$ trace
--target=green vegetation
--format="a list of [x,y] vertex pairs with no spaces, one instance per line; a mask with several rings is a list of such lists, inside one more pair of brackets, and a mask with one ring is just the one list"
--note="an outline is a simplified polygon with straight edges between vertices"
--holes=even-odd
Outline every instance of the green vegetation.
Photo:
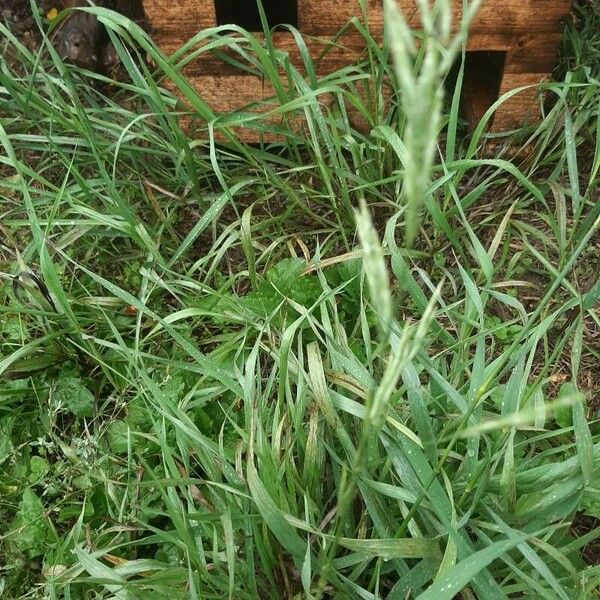
[[[64,66],[48,44],[37,54],[1,26],[0,117],[0,262],[0,587],[4,598],[92,599],[335,598],[559,598],[599,598],[598,544],[600,511],[599,336],[600,11],[585,1],[565,33],[559,83],[547,83],[542,121],[500,139],[496,157],[483,157],[484,126],[466,137],[452,84],[444,105],[436,93],[450,55],[421,60],[437,46],[425,44],[398,74],[358,21],[368,47],[367,60],[322,79],[304,78],[267,39],[264,47],[242,30],[225,37],[223,27],[202,32],[170,61],[160,55],[140,29],[109,10],[93,9],[108,26],[131,80],[107,93],[104,78]],[[277,84],[279,125],[247,112],[217,118],[178,72],[201,38],[244,55],[254,71]],[[201,121],[202,138],[187,139],[172,111],[176,99],[159,84],[161,73],[171,78]],[[244,145],[231,128],[239,125],[282,134],[277,144]],[[402,110],[387,106],[381,94],[358,94],[368,79],[392,82]],[[410,86],[422,86],[435,128],[425,131]],[[369,122],[369,135],[357,132],[348,115],[357,112]],[[389,34],[396,43],[408,43],[395,20]],[[301,132],[289,125],[298,113],[306,122]],[[154,73],[139,58],[147,52],[158,72]]]

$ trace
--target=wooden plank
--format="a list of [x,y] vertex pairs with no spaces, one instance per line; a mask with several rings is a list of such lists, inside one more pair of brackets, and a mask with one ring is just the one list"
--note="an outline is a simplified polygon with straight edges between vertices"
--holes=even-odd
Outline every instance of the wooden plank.
[[[509,49],[513,47],[523,38],[535,39],[536,36],[529,33],[521,34],[506,30],[482,33],[472,32],[467,41],[467,49],[488,49],[492,50]],[[162,23],[154,23],[152,34],[153,38],[166,54],[173,53],[198,32],[190,30],[189,35],[183,35],[181,30],[172,29],[170,25],[164,28]],[[334,44],[341,48],[349,49],[356,52],[365,48],[365,39],[355,30],[350,30],[335,40]],[[296,44],[291,33],[282,30],[273,32],[272,36],[277,47],[283,50]],[[316,47],[320,49],[333,43],[329,36],[305,36],[304,40],[308,48]],[[203,38],[207,41],[225,37],[223,34],[216,34]],[[261,33],[254,33],[253,37],[263,42],[265,36]],[[241,42],[244,38],[239,34],[231,33],[230,36]],[[560,38],[560,34],[556,34],[555,38]]]
[[[522,86],[531,86],[515,95],[501,105],[497,111],[493,121],[492,130],[498,131],[514,129],[520,127],[526,122],[532,122],[538,119],[540,115],[539,96],[538,84],[549,79],[557,57],[561,36],[553,34],[538,36],[533,35],[523,37],[506,55],[504,71],[499,91],[499,96]],[[543,3],[547,0],[536,0]]]
[[[514,54],[514,59],[510,64],[510,72],[551,71],[555,61],[560,37],[553,34],[546,36],[527,35],[517,39],[509,33],[498,33],[493,35],[474,35],[469,38],[468,50],[489,50],[510,52]],[[330,40],[323,38],[308,38],[304,41],[314,62],[314,68],[319,76],[329,75],[339,69],[353,64],[366,57],[363,39],[357,35],[344,37],[339,44],[331,45]],[[229,64],[216,54],[213,48],[215,39],[223,40],[223,36],[204,40],[186,52],[185,56],[196,50],[203,51],[188,63],[183,72],[190,76],[206,74],[227,75],[242,74],[243,70],[236,66]],[[273,34],[274,43],[277,49],[287,55],[291,64],[304,73],[304,61],[296,42],[291,33],[280,31]],[[180,40],[174,37],[165,37],[155,36],[157,42],[164,54],[171,55],[181,47]],[[241,50],[233,51],[224,43],[219,43],[218,49],[221,54],[225,54],[235,61],[252,67]],[[235,36],[241,48],[251,56],[255,56],[249,48],[248,44],[239,36]],[[264,37],[259,33],[258,39]]]
[[[274,95],[274,91],[270,85],[253,76],[236,76],[233,82],[230,76],[205,76],[190,77],[190,82],[199,92],[204,101],[218,114],[225,114],[243,109],[259,114],[279,105],[276,100],[269,101]],[[519,128],[528,122],[533,122],[539,118],[538,90],[535,86],[548,77],[543,73],[505,75],[501,83],[500,94],[522,86],[530,85],[534,86],[517,94],[501,105],[496,113],[491,127],[492,131],[506,131]],[[255,129],[246,127],[234,127],[233,131],[240,140],[254,144],[260,140],[275,141],[282,138],[275,133],[276,127],[282,125],[284,117],[280,114],[270,116],[265,122],[273,129],[273,133],[262,134]],[[369,119],[350,106],[347,106],[349,122],[359,131],[368,132],[370,127]],[[194,130],[190,129],[193,122],[193,115],[187,115],[180,118],[181,126],[200,138],[207,136],[206,124],[200,121]],[[300,112],[288,115],[292,131],[298,132],[304,126],[304,115]],[[470,114],[466,107],[466,117],[472,124],[476,124],[475,116],[480,117],[488,106],[475,106],[474,110],[478,111],[478,115]],[[329,95],[324,95],[319,101],[325,106],[330,106],[334,99]],[[383,92],[386,102],[391,102],[391,90],[387,87]],[[233,86],[239,91],[235,94],[229,94]],[[217,139],[223,142],[226,138],[218,133]],[[166,87],[174,91],[171,83],[167,82]],[[491,103],[496,99],[491,97],[486,99]],[[184,103],[179,109],[186,110]],[[258,105],[257,101],[264,101]]]
[[[237,62],[251,67],[251,62],[244,54],[249,55],[252,59],[257,60],[255,54],[243,37],[237,35],[233,37],[240,48],[236,51],[227,45],[227,39],[221,37],[218,47],[214,46],[215,39],[205,39],[191,50],[205,49],[186,67],[185,73],[190,75],[213,74],[233,74],[242,72],[238,67],[229,64],[218,56],[217,52],[226,55]],[[332,45],[330,40],[317,38],[309,39],[305,41],[316,70],[322,75],[329,74],[340,68],[353,64],[365,54],[364,43],[356,37],[341,45]],[[288,32],[280,31],[273,34],[274,44],[278,51],[287,54],[291,64],[304,72],[304,60],[292,34]],[[164,54],[170,55],[180,47],[179,40],[173,37],[155,39]],[[260,34],[257,39],[265,37]]]
[[[527,34],[518,36],[509,31],[499,31],[491,33],[474,33],[469,36],[467,43],[467,50],[510,50],[530,43],[526,40],[535,40],[538,36]],[[331,47],[329,54],[337,53],[353,57],[363,53],[365,46],[364,38],[357,32],[351,31],[342,36],[336,41],[334,46],[331,45],[331,39],[327,37],[309,37],[303,38],[314,60],[318,57],[325,48]],[[180,48],[189,38],[183,38],[180,33],[169,30],[154,29],[153,38],[165,54],[170,55]],[[272,34],[275,45],[279,50],[290,53],[292,64],[299,64],[295,58],[300,55],[295,41],[289,32],[277,31]],[[225,37],[215,35],[207,37],[194,48],[198,48]],[[244,42],[242,36],[231,34],[234,39],[247,48],[248,44]],[[264,43],[264,34],[255,32],[254,37]],[[560,40],[560,35],[555,35],[553,39]],[[549,36],[545,34],[544,45]]]
[[507,131],[519,128],[525,124],[534,122],[539,119],[540,114],[539,105],[539,91],[537,86],[549,78],[547,73],[504,73],[499,92],[500,96],[510,91],[523,86],[531,86],[513,96],[502,104],[496,112],[491,129],[493,131]]
[[[261,102],[274,97],[275,93],[272,86],[260,78],[250,75],[225,76],[201,75],[189,78],[190,83],[195,87],[202,98],[217,115],[225,114],[239,111],[243,109],[248,113],[262,114],[268,110],[276,108],[279,104],[276,100]],[[193,114],[180,116],[180,124],[184,129],[198,137],[207,137],[206,123],[202,121],[196,121]],[[234,127],[233,130],[238,138],[243,141],[252,143],[260,141],[262,135],[256,129],[244,127]],[[265,122],[272,128],[282,125],[286,117],[282,114],[269,116]],[[302,124],[301,115],[290,115],[292,122],[292,130],[300,128]],[[179,95],[171,82],[166,80],[165,87]],[[190,110],[188,105],[182,100],[180,110]],[[277,140],[277,136],[270,134],[266,136],[269,141]],[[223,135],[217,134],[217,139],[222,142],[226,139]],[[234,88],[236,93],[231,93]]]
[[[251,75],[222,76],[208,75],[201,75],[189,78],[190,82],[198,91],[203,100],[218,114],[231,112],[239,110],[249,105],[274,96],[275,92],[272,86],[261,78]],[[274,104],[268,106],[263,104],[263,108],[271,108]],[[237,93],[231,93],[233,85]],[[252,112],[261,112],[255,108]]]
[[171,31],[183,41],[188,39],[203,29],[216,26],[215,6],[213,0],[143,0],[143,7],[151,28],[159,32]]
[[[274,97],[274,90],[270,84],[254,76],[223,76],[201,75],[189,78],[190,82],[198,91],[203,100],[208,104],[217,115],[243,110],[250,113],[260,114],[280,105]],[[545,73],[524,73],[520,74],[504,74],[500,86],[499,95],[521,86],[534,86],[520,92],[502,104],[495,114],[491,131],[504,131],[518,128],[527,122],[533,122],[539,117],[538,90],[535,86],[548,77]],[[489,86],[471,90],[463,109],[466,117],[473,127],[485,111],[496,99],[489,91]],[[347,103],[348,120],[358,131],[369,132],[369,119]],[[239,139],[249,142],[258,142],[262,137],[256,130],[237,126],[234,130]],[[288,114],[293,131],[299,131],[305,122],[302,111],[295,114]],[[284,120],[283,114],[274,114],[265,122],[274,127],[281,125]],[[330,106],[334,99],[330,94],[324,94],[318,101],[324,106]],[[386,86],[382,92],[386,103],[392,102],[392,90]],[[278,139],[276,135],[266,135],[267,140]],[[174,87],[169,81],[165,86],[175,92]],[[186,117],[182,121],[189,127],[190,118]],[[183,102],[180,109],[189,110]],[[232,88],[236,88],[236,94],[231,93]],[[218,140],[223,140],[223,136],[218,136]],[[200,128],[206,130],[205,125]]]
[[[223,76],[201,75],[190,78],[190,82],[198,91],[202,98],[218,116],[243,110],[247,113],[262,114],[281,105],[276,98],[273,87],[256,76]],[[363,113],[347,101],[345,107],[348,120],[356,130],[365,133],[370,131],[372,118],[377,108],[376,94],[381,93],[384,106],[391,106],[393,89],[387,84],[380,90],[374,90],[372,84],[357,83],[354,93],[360,100],[367,112]],[[282,138],[275,131],[286,122],[286,130],[297,133],[305,126],[305,113],[301,110],[270,115],[260,122],[272,131],[265,136],[255,127],[233,127],[236,136],[243,141],[255,143],[263,139],[273,141]],[[180,116],[180,123],[188,132],[200,137],[207,137],[207,125],[200,119],[195,119],[189,106],[183,99],[178,109],[192,114]],[[322,93],[317,100],[325,112],[332,110],[337,100],[331,93]],[[179,96],[171,82],[165,82],[165,86]],[[217,139],[222,142],[227,137],[217,133]],[[240,92],[235,94],[229,94],[233,86]]]
[[[483,0],[482,6],[472,24],[471,31],[479,33],[492,32],[497,30],[528,31],[562,31],[563,21],[569,13],[570,0]],[[355,16],[360,15],[359,0],[342,0],[329,2],[324,0],[299,0],[299,29],[304,33],[310,35],[332,35],[345,23]],[[383,0],[366,0],[368,18],[371,30],[376,38],[380,38],[383,30]],[[417,0],[396,0],[410,26],[416,29],[422,28]],[[452,7],[452,21],[455,27],[462,18],[462,0],[455,0]]]
[[513,73],[552,72],[558,57],[562,34],[550,33],[548,34],[527,34],[522,36],[515,40],[513,44],[508,50],[507,58],[505,66],[505,72],[509,73]]

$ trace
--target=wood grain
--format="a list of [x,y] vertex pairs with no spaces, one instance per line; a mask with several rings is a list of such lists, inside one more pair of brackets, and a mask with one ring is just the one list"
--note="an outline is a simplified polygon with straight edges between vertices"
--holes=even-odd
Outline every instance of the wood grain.
[[[527,34],[516,37],[508,33],[497,33],[493,35],[474,35],[470,37],[467,47],[468,51],[482,50],[505,51],[513,58],[506,65],[507,72],[516,73],[551,71],[556,61],[561,35],[557,34],[549,34],[541,35]],[[186,61],[186,66],[183,71],[187,76],[210,75],[228,75],[243,74],[243,70],[235,64],[229,63],[222,57],[227,56],[232,61],[245,65],[246,69],[259,68],[257,56],[242,37],[235,35],[239,50],[234,50],[221,41],[216,48],[214,43],[219,37],[204,39],[186,51],[185,56],[189,56],[192,51],[200,52],[190,61]],[[328,38],[307,38],[305,42],[313,62],[315,71],[321,76],[330,74],[343,67],[351,65],[366,58],[364,42],[359,36],[347,36],[337,44],[332,44]],[[281,67],[287,61],[301,72],[306,73],[304,59],[291,33],[287,32],[275,32],[273,36],[274,44],[278,51],[283,53]],[[164,54],[173,55],[181,46],[181,42],[176,38],[156,39]],[[258,40],[262,39],[263,35],[257,35]]]
[[[190,82],[198,91],[202,98],[215,113],[217,118],[221,115],[242,111],[250,115],[263,115],[267,112],[282,106],[276,98],[274,88],[267,82],[255,76],[199,76],[190,78]],[[285,124],[285,129],[298,134],[305,125],[304,111],[299,110],[286,110],[285,105],[282,110],[253,121],[246,126],[232,126],[232,130],[239,139],[247,142],[256,143],[263,139],[272,141],[283,137],[276,130]],[[375,90],[372,83],[362,83],[358,82],[352,90],[352,97],[358,97],[364,110],[360,111],[350,102],[345,102],[345,114],[351,126],[359,132],[366,133],[370,131],[376,112],[391,104],[393,91],[389,85],[384,85],[382,89]],[[188,104],[181,99],[178,110],[190,112],[180,117],[180,124],[190,133],[206,137],[208,130],[206,122],[196,119]],[[316,100],[326,115],[331,111],[339,112],[338,98],[329,93],[322,93]],[[166,87],[177,95],[177,91],[170,82],[166,82]],[[220,141],[225,141],[227,137],[217,131],[216,138]],[[228,93],[233,86],[240,91],[236,94]],[[263,133],[265,128],[271,131],[267,134]]]
[[173,31],[184,41],[200,30],[216,26],[216,18],[214,2],[210,0],[143,0],[144,11],[151,26],[158,31]]
[[491,130],[496,131],[507,131],[519,128],[528,123],[532,123],[539,119],[540,111],[538,85],[549,78],[546,72],[538,73],[504,73],[499,92],[500,96],[512,90],[525,86],[529,86],[504,102],[496,111]]
[[[258,77],[250,75],[236,76],[220,76],[204,75],[189,78],[190,83],[197,89],[202,98],[218,116],[240,111],[246,112],[250,118],[252,114],[261,115],[281,105],[275,98],[275,91],[269,83]],[[255,121],[247,126],[235,126],[230,128],[240,140],[252,143],[258,142],[264,137],[271,141],[279,138],[274,131],[286,121],[291,125],[292,131],[301,129],[303,121],[301,114],[280,113],[261,118],[260,121]],[[192,111],[180,118],[180,123],[185,130],[191,132],[196,128],[195,134],[206,138],[208,130],[206,123],[195,119],[194,113]],[[179,110],[189,111],[190,109],[182,99]],[[166,87],[177,95],[177,91],[170,82],[166,82]],[[216,138],[220,141],[225,141],[227,137],[217,132]],[[265,136],[260,130],[260,126],[271,131]]]
[[[212,74],[233,74],[240,72],[240,68],[227,63],[219,54],[227,56],[232,60],[250,67],[257,66],[259,59],[244,37],[236,34],[231,36],[231,41],[235,41],[237,49],[233,49],[219,37],[205,39],[189,49],[202,52],[190,62],[185,71],[188,75]],[[344,44],[332,44],[328,38],[313,38],[304,40],[316,71],[321,75],[329,74],[344,66],[351,65],[365,55],[364,42],[357,38],[344,40]],[[291,32],[280,31],[273,34],[274,45],[281,54],[282,68],[287,60],[295,67],[304,72],[304,58]],[[180,47],[180,41],[173,37],[156,40],[163,51],[170,56]],[[256,36],[260,41],[265,37],[261,34]],[[220,39],[219,45],[215,48],[215,42]]]
[[[564,18],[569,14],[570,0],[483,0],[482,5],[471,26],[471,32],[483,33],[501,29],[521,32],[542,31],[562,31]],[[299,0],[299,29],[308,35],[333,35],[341,25],[360,13],[359,0],[340,0],[336,2],[327,2],[323,0]],[[369,25],[376,38],[380,36],[383,30],[383,0],[366,0]],[[411,27],[418,29],[422,27],[417,0],[397,0],[398,5]],[[453,2],[452,11],[452,23],[456,26],[462,19],[462,0]]]
[[558,56],[561,38],[561,33],[547,33],[545,34],[526,34],[516,39],[508,50],[507,58],[504,70],[508,73],[521,73],[544,72],[550,73],[553,69],[556,63]]

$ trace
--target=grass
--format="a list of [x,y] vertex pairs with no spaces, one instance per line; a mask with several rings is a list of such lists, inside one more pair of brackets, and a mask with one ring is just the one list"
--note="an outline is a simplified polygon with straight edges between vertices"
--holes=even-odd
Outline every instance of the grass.
[[[387,598],[598,597],[599,572],[595,550],[599,534],[598,330],[600,114],[598,9],[585,1],[565,33],[559,81],[547,85],[544,119],[511,135],[496,158],[482,158],[483,129],[466,138],[452,94],[440,108],[439,130],[423,134],[424,145],[406,143],[405,132],[417,123],[395,73],[363,27],[369,59],[324,78],[308,82],[266,42],[265,49],[244,31],[220,28],[204,31],[170,62],[160,54],[138,28],[111,12],[94,9],[123,42],[117,48],[132,80],[109,95],[94,76],[63,66],[47,44],[38,54],[26,48],[4,28],[0,97],[1,186],[0,391],[0,587],[5,598]],[[232,45],[272,82],[283,64],[276,125],[247,112],[217,118],[179,73],[178,62],[204,39],[224,48]],[[171,77],[209,134],[190,142],[173,116],[174,97],[158,83],[162,73]],[[379,94],[367,99],[356,92],[366,80],[392,80],[404,110],[390,110]],[[234,124],[282,133],[280,143],[245,146],[231,128]],[[370,122],[370,134],[360,134],[351,123],[354,109]],[[156,74],[135,58],[137,47],[152,56]],[[428,163],[414,159],[425,145],[433,168],[406,173]],[[508,142],[531,150],[510,160]],[[300,114],[306,125],[294,131],[288,119]],[[409,177],[418,182],[412,197],[404,185]],[[428,45],[413,58],[420,65]]]

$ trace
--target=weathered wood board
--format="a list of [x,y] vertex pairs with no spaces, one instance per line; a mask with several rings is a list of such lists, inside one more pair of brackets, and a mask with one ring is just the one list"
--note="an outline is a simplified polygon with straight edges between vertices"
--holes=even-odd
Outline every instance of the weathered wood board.
[[[534,86],[510,98],[496,112],[493,123],[494,130],[507,130],[518,127],[537,115],[535,86],[550,75],[557,56],[562,28],[570,7],[570,0],[483,0],[482,6],[470,29],[463,99],[464,114],[471,123],[476,123],[498,96],[517,87]],[[339,36],[340,29],[353,18],[366,19],[371,34],[379,43],[383,43],[383,0],[366,0],[366,15],[361,13],[359,0],[262,0],[268,19],[274,16],[276,24],[287,18],[303,35],[312,58],[321,57],[316,63],[318,76],[322,76],[353,63],[363,55],[364,41],[354,26],[349,27]],[[172,54],[193,36],[204,30],[229,23],[234,19],[239,24],[257,31],[262,30],[253,0],[143,0],[144,9],[155,40],[165,53]],[[213,51],[203,51],[186,66],[184,72],[217,115],[240,109],[251,103],[274,96],[274,90],[263,80],[225,61]],[[302,70],[303,60],[294,36],[287,30],[276,30],[273,35],[275,46],[287,54],[292,65]],[[396,0],[412,27],[419,30],[420,18],[416,0]],[[463,0],[453,0],[453,23],[458,23],[461,17]],[[257,141],[260,136],[252,129],[238,132],[246,140]],[[214,37],[205,38],[196,45],[197,49],[210,42],[214,46]],[[335,36],[337,41],[333,47],[330,42]]]

